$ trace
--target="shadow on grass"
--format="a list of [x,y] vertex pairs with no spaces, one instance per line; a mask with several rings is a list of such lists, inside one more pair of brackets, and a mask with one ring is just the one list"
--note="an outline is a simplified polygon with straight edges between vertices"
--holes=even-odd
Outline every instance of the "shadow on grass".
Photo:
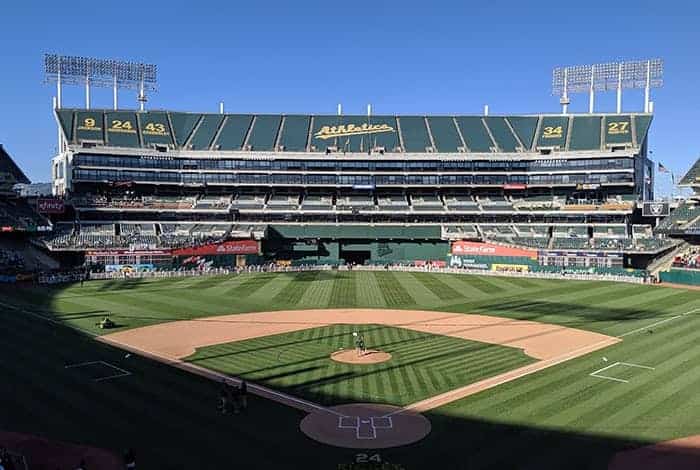
[[[615,452],[650,444],[647,440],[621,438],[545,427],[508,423],[508,412],[498,422],[469,417],[473,412],[459,402],[426,413],[432,424],[432,432],[425,440],[408,446],[377,451],[367,451],[329,447],[310,440],[300,433],[298,426],[304,414],[286,406],[253,396],[247,413],[236,416],[221,416],[215,407],[220,384],[136,355],[127,359],[123,351],[98,342],[78,331],[4,308],[0,313],[0,326],[4,333],[0,342],[0,401],[3,405],[0,421],[3,430],[29,433],[52,439],[101,447],[119,454],[126,448],[135,448],[139,467],[167,470],[241,468],[337,469],[356,461],[358,454],[379,455],[383,461],[394,463],[407,470],[434,468],[479,470],[486,469],[546,470],[553,469],[605,469]],[[83,381],[65,372],[65,364],[100,360],[127,370],[131,376],[102,382]],[[536,315],[535,308],[549,315],[553,306],[567,313],[573,306],[563,303],[509,301],[503,304],[519,314]],[[633,320],[652,317],[651,307],[647,309],[606,309],[613,318]],[[37,310],[48,312],[52,296],[46,295],[36,300]],[[326,394],[325,400],[338,401],[347,398],[341,394]],[[88,310],[70,315],[91,315],[97,312]]]
[[[236,416],[221,416],[215,407],[220,384],[136,355],[126,360],[123,351],[95,341],[73,330],[30,317],[0,311],[0,322],[19,333],[0,343],[0,358],[22,357],[22,361],[3,360],[3,386],[0,391],[3,408],[2,425],[4,429],[40,435],[46,438],[101,447],[119,453],[128,447],[135,448],[139,467],[177,470],[229,468],[233,459],[237,467],[250,469],[269,468],[336,469],[340,465],[354,462],[358,453],[378,454],[382,460],[399,465],[407,470],[431,468],[450,469],[605,469],[613,453],[649,443],[642,440],[622,439],[466,418],[457,403],[425,414],[432,423],[432,433],[423,441],[404,447],[369,452],[325,446],[310,440],[300,433],[298,426],[304,414],[286,406],[252,396],[246,413]],[[65,373],[63,365],[88,360],[102,360],[127,370],[133,375],[112,381],[101,382],[81,381]],[[41,343],[27,341],[33,337],[42,337]]]

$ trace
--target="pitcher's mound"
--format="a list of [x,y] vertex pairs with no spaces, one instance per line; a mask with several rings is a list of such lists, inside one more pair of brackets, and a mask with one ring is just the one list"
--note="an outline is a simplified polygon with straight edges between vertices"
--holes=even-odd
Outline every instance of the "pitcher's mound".
[[325,444],[340,447],[358,449],[379,449],[402,446],[416,442],[428,435],[431,429],[430,421],[421,414],[411,411],[402,411],[397,406],[377,404],[346,404],[316,411],[310,414],[301,421],[300,428],[308,437]]
[[333,353],[330,356],[332,360],[343,363],[356,364],[375,364],[385,362],[391,359],[392,355],[389,353],[383,351],[373,350],[367,350],[359,356],[356,350],[352,349],[347,350],[340,350]]

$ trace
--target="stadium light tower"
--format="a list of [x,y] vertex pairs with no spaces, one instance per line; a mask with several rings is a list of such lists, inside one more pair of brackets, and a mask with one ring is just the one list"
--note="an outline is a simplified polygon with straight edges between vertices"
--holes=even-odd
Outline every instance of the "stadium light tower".
[[116,111],[118,107],[118,89],[130,89],[138,91],[139,110],[143,111],[147,100],[146,91],[157,91],[157,65],[120,60],[92,58],[77,56],[66,56],[54,54],[44,54],[44,62],[45,82],[50,83],[55,82],[57,86],[56,106],[59,110],[62,106],[62,88],[64,84],[85,86],[85,108],[90,110],[90,93],[91,87],[113,88],[113,106]]
[[589,113],[594,113],[595,92],[614,90],[617,92],[616,110],[619,115],[622,111],[622,89],[645,89],[644,112],[651,112],[652,106],[650,99],[650,88],[660,88],[663,84],[663,59],[656,59],[629,61],[625,61],[553,68],[552,81],[552,95],[559,95],[563,115],[568,113],[569,93],[589,93]]

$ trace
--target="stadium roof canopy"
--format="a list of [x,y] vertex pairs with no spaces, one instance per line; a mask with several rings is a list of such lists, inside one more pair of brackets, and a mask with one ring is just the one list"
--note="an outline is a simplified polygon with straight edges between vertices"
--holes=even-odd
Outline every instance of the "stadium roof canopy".
[[700,157],[689,170],[681,180],[679,184],[683,186],[700,187]]
[[194,151],[323,152],[361,152],[382,151],[388,153],[514,153],[532,152],[547,148],[562,151],[605,151],[614,148],[639,148],[644,144],[652,118],[651,114],[522,115],[514,116],[410,116],[380,115],[376,116],[342,115],[205,114],[161,111],[148,112],[99,110],[59,109],[57,117],[67,142],[74,145],[91,144],[102,146],[152,149],[156,147]]
[[0,184],[4,185],[21,183],[28,184],[31,182],[10,156],[0,143]]

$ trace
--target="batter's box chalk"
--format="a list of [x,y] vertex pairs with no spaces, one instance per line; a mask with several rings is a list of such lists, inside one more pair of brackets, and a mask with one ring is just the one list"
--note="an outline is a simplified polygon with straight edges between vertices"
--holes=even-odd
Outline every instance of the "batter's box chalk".
[[372,426],[376,429],[389,429],[393,427],[392,418],[390,417],[379,416],[379,417],[371,417],[372,422]]
[[338,428],[348,428],[357,429],[359,426],[359,417],[353,416],[340,416],[339,421]]
[[371,419],[361,420],[357,429],[356,428],[357,439],[376,439],[376,430],[371,423]]

